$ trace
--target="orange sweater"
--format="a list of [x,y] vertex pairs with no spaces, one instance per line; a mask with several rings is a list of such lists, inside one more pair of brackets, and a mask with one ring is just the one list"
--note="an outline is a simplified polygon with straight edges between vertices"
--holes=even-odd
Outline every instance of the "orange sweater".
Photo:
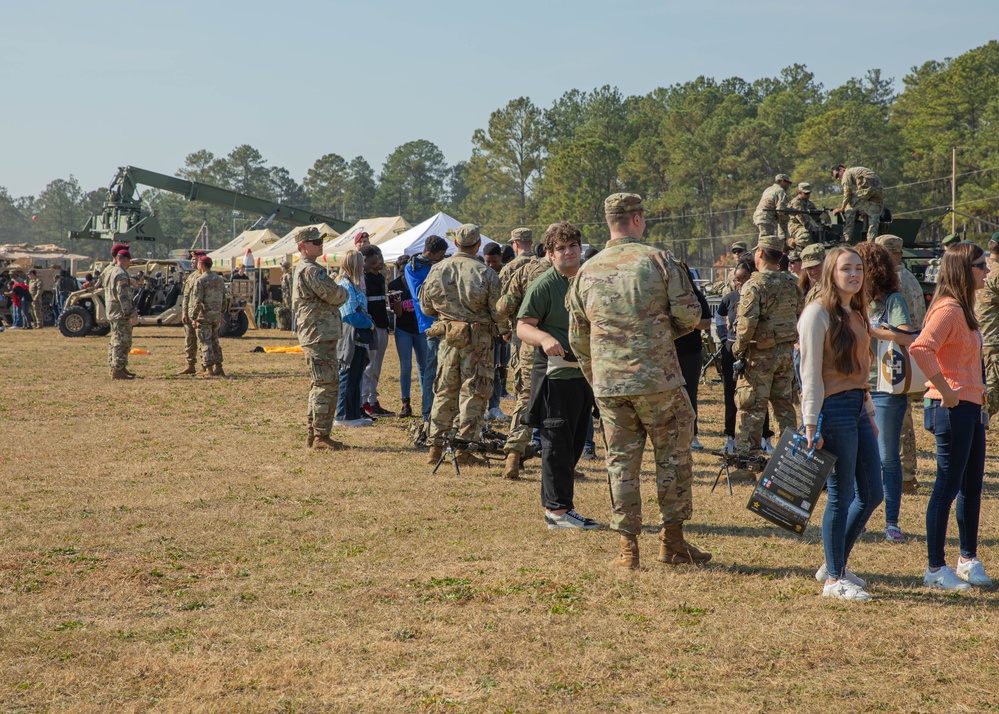
[[[927,377],[932,377],[942,372],[944,379],[951,388],[958,392],[959,399],[981,405],[983,401],[984,385],[982,375],[982,345],[980,331],[969,329],[961,305],[954,298],[944,298],[937,303],[926,316],[921,332],[908,350]],[[926,382],[927,391],[925,396],[932,399],[940,399],[941,395],[930,382]]]

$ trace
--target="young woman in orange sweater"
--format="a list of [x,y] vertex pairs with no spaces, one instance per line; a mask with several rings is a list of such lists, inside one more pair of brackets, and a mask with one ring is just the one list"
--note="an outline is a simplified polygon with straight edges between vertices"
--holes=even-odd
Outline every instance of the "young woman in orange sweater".
[[[983,250],[973,243],[961,242],[950,247],[942,257],[934,296],[927,313],[921,333],[910,347],[910,354],[928,377],[924,417],[925,428],[933,433],[936,440],[937,470],[936,479],[927,507],[926,519],[928,566],[924,576],[925,586],[944,590],[960,590],[992,584],[977,556],[979,521],[985,458],[985,413],[982,408],[984,389],[981,332],[974,312],[975,292],[983,287],[988,268]],[[960,547],[956,570],[946,565],[944,548],[951,507],[955,500]]]

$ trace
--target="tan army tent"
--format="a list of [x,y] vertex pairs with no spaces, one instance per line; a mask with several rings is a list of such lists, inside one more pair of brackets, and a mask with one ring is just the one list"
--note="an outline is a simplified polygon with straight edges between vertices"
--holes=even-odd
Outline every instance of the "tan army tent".
[[244,231],[226,245],[208,254],[213,262],[212,270],[218,272],[227,272],[241,264],[248,248],[249,248],[256,259],[257,255],[276,243],[282,238],[269,229]]
[[411,225],[399,215],[391,217],[378,217],[366,219],[357,222],[336,239],[328,240],[324,243],[323,255],[317,261],[329,267],[337,266],[340,258],[354,248],[353,240],[358,233],[363,231],[369,233],[369,240],[372,245],[379,245],[386,242],[410,229]]
[[297,261],[297,236],[303,229],[311,227],[317,229],[322,236],[331,236],[325,241],[335,240],[341,235],[326,223],[320,223],[297,227],[284,236],[276,243],[259,253],[253,252],[257,267],[264,268],[272,268],[280,266],[281,262],[288,258],[294,265]]

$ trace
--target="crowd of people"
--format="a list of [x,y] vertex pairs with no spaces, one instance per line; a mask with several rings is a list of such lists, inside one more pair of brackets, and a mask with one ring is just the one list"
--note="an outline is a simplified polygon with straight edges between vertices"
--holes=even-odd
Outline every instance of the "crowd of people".
[[0,297],[10,306],[11,320],[10,325],[0,324],[0,328],[23,329],[43,329],[48,321],[57,321],[70,294],[79,289],[77,280],[71,276],[68,270],[63,269],[56,271],[52,278],[51,288],[46,289],[42,277],[36,269],[27,270],[7,269],[0,272]]

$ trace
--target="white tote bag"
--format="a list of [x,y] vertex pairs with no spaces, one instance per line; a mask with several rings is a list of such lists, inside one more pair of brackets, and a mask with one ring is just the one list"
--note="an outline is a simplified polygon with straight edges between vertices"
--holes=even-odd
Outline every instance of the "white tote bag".
[[907,348],[891,341],[878,340],[877,364],[878,368],[877,391],[898,395],[921,392],[925,391],[926,377],[916,362],[910,356]]

